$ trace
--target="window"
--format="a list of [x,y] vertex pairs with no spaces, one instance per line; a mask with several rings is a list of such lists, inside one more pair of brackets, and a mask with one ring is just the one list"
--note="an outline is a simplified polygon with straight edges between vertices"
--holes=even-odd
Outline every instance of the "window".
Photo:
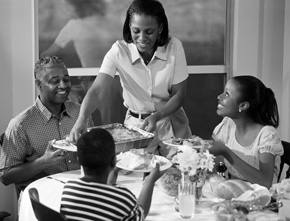
[[[185,50],[190,76],[188,82],[188,98],[184,107],[190,120],[190,125],[194,134],[207,138],[211,135],[212,127],[218,123],[220,118],[216,116],[216,97],[223,89],[227,74],[227,57],[229,41],[228,36],[229,19],[228,12],[230,1],[226,0],[160,0],[164,7],[168,18],[170,35],[178,37],[182,42]],[[73,6],[70,2],[82,2],[70,0],[61,1],[57,0],[38,0],[39,55],[48,49],[56,39],[59,49],[58,54],[64,58],[72,78],[73,85],[70,99],[80,103],[95,78],[104,56],[114,42],[118,39],[122,39],[122,30],[126,12],[131,0],[104,0],[105,10],[99,10],[96,5],[95,16],[85,17],[86,11],[93,12],[83,7],[89,4],[90,0],[83,1],[82,7],[78,4],[78,12],[84,19],[76,19]],[[94,114],[95,124],[104,124],[112,122],[122,122],[125,111],[121,100],[113,100],[113,104],[118,106],[118,115],[106,112],[109,116],[101,118],[99,112]],[[111,90],[112,99],[120,99],[121,89]],[[88,49],[82,42],[89,43]],[[115,84],[120,87],[117,77]],[[91,55],[85,56],[88,50]],[[106,104],[110,108],[112,104]],[[196,119],[200,119],[197,123]]]
[[[64,57],[69,68],[78,67],[99,67],[105,54],[117,39],[122,39],[122,29],[126,11],[131,0],[104,0],[104,4],[105,10],[101,10],[91,2],[99,2],[90,0],[84,1],[79,1],[67,0],[63,1],[55,0],[39,0],[38,6],[39,8],[39,50],[40,54],[48,48],[55,42],[62,50],[59,49],[58,53]],[[225,42],[226,20],[226,0],[160,0],[163,4],[168,18],[170,34],[179,38],[183,43],[186,54],[188,65],[225,65]]]

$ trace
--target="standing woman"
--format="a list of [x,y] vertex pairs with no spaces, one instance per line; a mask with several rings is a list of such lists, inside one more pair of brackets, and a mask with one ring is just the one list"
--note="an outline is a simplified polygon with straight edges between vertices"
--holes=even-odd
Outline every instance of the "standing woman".
[[156,0],[134,0],[128,8],[123,28],[123,40],[116,41],[106,55],[101,66],[100,71],[92,86],[83,100],[79,117],[74,127],[71,132],[71,140],[77,140],[80,134],[84,133],[86,130],[85,124],[86,120],[94,110],[102,105],[101,101],[106,96],[106,92],[117,72],[119,73],[123,90],[124,105],[128,109],[126,115],[124,123],[132,125],[155,133],[155,138],[147,151],[154,153],[159,145],[159,153],[164,156],[168,155],[170,148],[163,145],[162,140],[169,139],[173,136],[183,138],[190,138],[191,132],[188,123],[188,119],[182,107],[186,96],[186,84],[188,76],[186,59],[183,47],[181,43],[177,38],[169,36],[168,23],[164,9],[161,3]]
[[276,129],[279,124],[279,117],[277,104],[272,90],[268,88],[258,79],[252,76],[237,76],[228,81],[222,94],[218,96],[217,114],[224,117],[221,123],[217,125],[213,132],[214,145],[210,148],[210,152],[215,155],[222,155],[225,159],[225,163],[232,178],[238,178],[262,185],[268,188],[273,184],[277,182],[277,176],[279,172],[280,156],[283,155],[283,148]]

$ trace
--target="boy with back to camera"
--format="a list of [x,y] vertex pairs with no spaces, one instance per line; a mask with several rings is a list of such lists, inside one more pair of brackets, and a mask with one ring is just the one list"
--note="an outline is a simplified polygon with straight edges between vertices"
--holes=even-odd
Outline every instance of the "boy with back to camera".
[[108,184],[117,178],[115,170],[116,163],[115,146],[112,135],[104,129],[96,128],[82,135],[77,142],[77,153],[79,161],[84,171],[84,176],[79,179],[69,181],[65,184],[61,201],[61,212],[70,220],[78,220],[86,218],[86,220],[144,220],[150,208],[154,184],[165,172],[159,170],[159,163],[151,172],[144,183],[138,199],[126,188]]

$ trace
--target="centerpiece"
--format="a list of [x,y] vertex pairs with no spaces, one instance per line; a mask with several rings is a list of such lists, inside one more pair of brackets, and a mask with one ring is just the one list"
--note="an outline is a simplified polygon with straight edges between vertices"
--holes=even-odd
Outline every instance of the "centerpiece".
[[177,197],[178,193],[178,183],[191,182],[195,184],[196,188],[196,199],[199,199],[201,196],[201,191],[205,181],[207,173],[207,171],[211,171],[214,167],[214,159],[215,157],[211,154],[209,152],[204,146],[209,145],[203,142],[203,148],[197,149],[190,145],[181,145],[177,147],[177,152],[172,159],[173,167],[168,170],[159,180],[159,184],[165,193],[171,196]]
[[181,178],[180,182],[184,183],[187,182],[194,182],[196,189],[196,197],[198,200],[201,196],[201,191],[206,179],[207,171],[212,171],[214,167],[214,156],[207,150],[202,149],[198,151],[190,146],[185,145],[179,147],[176,155],[172,158],[172,162],[181,172]]

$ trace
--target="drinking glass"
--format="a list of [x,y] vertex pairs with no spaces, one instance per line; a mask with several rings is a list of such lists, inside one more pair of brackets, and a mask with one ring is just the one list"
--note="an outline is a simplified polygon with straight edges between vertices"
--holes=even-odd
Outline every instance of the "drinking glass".
[[179,213],[182,218],[187,219],[194,217],[195,211],[195,187],[194,183],[188,182],[184,182],[186,183],[179,183],[178,187],[179,193],[178,191],[179,201]]
[[280,203],[281,201],[283,205],[281,205],[283,206],[279,208],[278,212],[279,216],[282,220],[286,220],[290,219],[290,209],[289,211],[290,205],[290,199],[280,199]]

